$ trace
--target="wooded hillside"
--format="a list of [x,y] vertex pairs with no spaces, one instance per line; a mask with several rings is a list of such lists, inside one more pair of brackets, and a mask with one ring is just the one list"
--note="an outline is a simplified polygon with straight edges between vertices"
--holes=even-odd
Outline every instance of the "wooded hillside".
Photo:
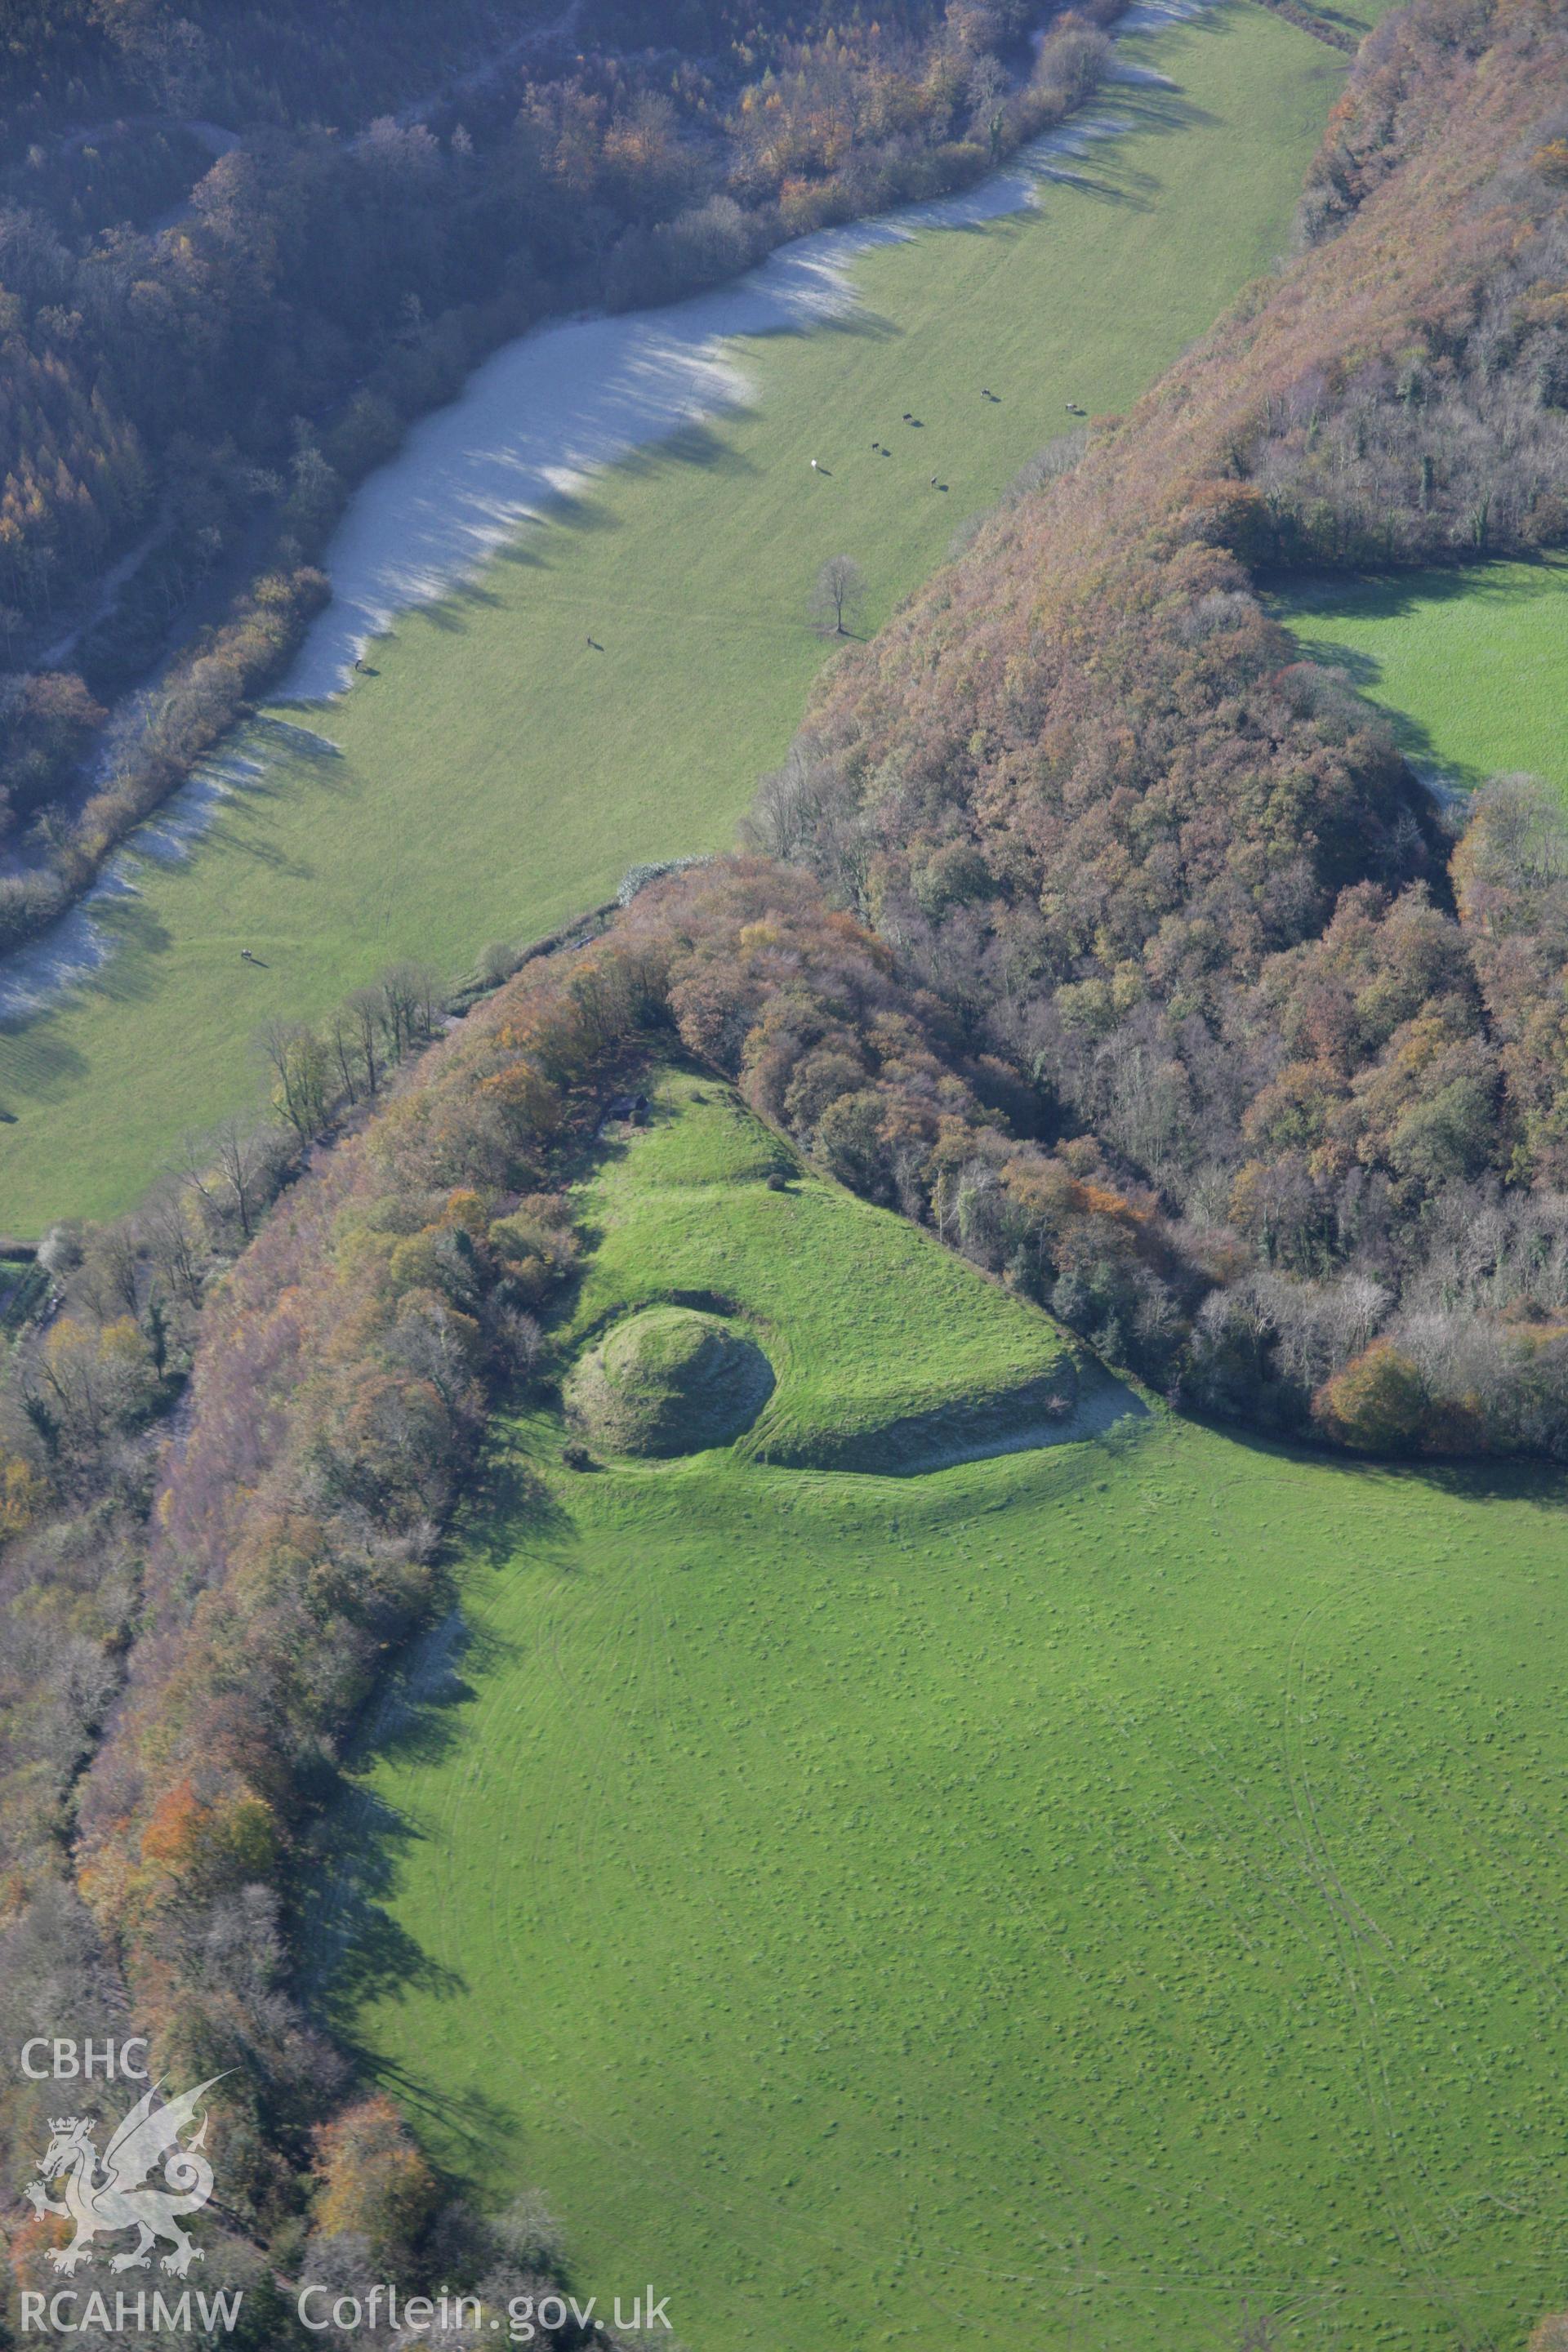
[[1529,549],[1562,536],[1568,479],[1568,175],[1563,165],[1563,9],[1440,0],[1401,12],[1368,41],[1310,180],[1300,257],[1250,291],[1125,420],[1099,419],[868,647],[837,667],[784,771],[763,788],[753,829],[763,847],[808,864],[963,1021],[970,1044],[1002,1054],[1037,1087],[1043,1131],[1103,1150],[1123,1183],[1146,1185],[1168,1230],[1173,1271],[1127,1291],[1058,1265],[1046,1295],[1078,1327],[1189,1401],[1373,1445],[1568,1444],[1568,1203],[1559,1008],[1568,943],[1568,835],[1548,797],[1519,779],[1485,792],[1458,855],[1382,719],[1338,676],[1301,663],[1258,593],[1285,568]]

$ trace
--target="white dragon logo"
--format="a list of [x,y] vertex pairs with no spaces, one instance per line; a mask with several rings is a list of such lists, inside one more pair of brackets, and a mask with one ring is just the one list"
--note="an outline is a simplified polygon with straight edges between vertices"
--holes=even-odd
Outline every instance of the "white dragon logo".
[[[179,2098],[154,2108],[153,2101],[161,2085],[155,2083],[120,2124],[100,2159],[90,2117],[51,2118],[52,2137],[36,2179],[23,2192],[38,2213],[68,2218],[77,2232],[68,2245],[47,2252],[56,2269],[71,2275],[79,2264],[92,2262],[91,2240],[134,2227],[140,2233],[135,2246],[110,2258],[111,2272],[148,2266],[155,2240],[167,2239],[174,2250],[161,2260],[164,2271],[183,2277],[204,2255],[179,2224],[179,2217],[201,2210],[212,2193],[214,2177],[204,2148],[208,2118],[205,2114],[192,2140],[182,2147],[178,2135],[190,2125],[200,2101],[222,2076],[214,2076]],[[166,2188],[143,2186],[162,2158]],[[64,2178],[63,2202],[51,2200],[48,2185]]]

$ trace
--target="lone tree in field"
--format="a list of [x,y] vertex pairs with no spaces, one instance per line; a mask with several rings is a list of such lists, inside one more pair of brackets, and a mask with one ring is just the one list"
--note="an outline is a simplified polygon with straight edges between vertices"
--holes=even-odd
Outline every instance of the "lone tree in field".
[[856,617],[863,601],[867,586],[865,576],[858,563],[849,556],[839,554],[826,561],[820,569],[808,603],[808,614],[824,634],[847,635],[847,623]]

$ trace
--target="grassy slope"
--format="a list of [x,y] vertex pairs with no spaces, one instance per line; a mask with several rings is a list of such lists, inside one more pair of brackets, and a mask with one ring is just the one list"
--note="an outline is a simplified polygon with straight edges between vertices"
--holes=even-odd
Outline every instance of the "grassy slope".
[[1496,563],[1458,572],[1433,572],[1352,583],[1323,582],[1279,600],[1277,607],[1314,658],[1343,666],[1367,692],[1394,714],[1402,748],[1416,764],[1439,770],[1448,781],[1468,787],[1500,771],[1523,770],[1540,774],[1568,792],[1568,745],[1562,717],[1568,701],[1568,562],[1548,560],[1532,563]]
[[974,1276],[918,1230],[812,1178],[798,1181],[784,1195],[765,1190],[764,1177],[789,1159],[783,1148],[721,1089],[671,1077],[660,1104],[699,1104],[701,1116],[676,1118],[634,1143],[619,1179],[612,1169],[596,1189],[590,1220],[603,1234],[580,1294],[573,1337],[594,1335],[613,1317],[682,1291],[724,1295],[752,1320],[779,1382],[742,1450],[764,1458],[824,1462],[912,1416],[929,1414],[960,1396],[967,1407],[1003,1406],[1006,1392],[1051,1373],[1065,1353],[1054,1327]]
[[[1129,1438],[1007,1457],[901,1482],[766,1467],[729,1454],[575,1478],[553,1466],[560,1430],[545,1416],[506,1432],[462,1559],[474,1642],[446,1704],[423,1706],[373,1768],[391,1918],[364,1947],[355,2029],[416,2099],[443,2149],[497,2195],[537,2184],[568,2226],[581,2291],[629,2294],[652,2278],[692,2352],[816,2352],[824,2343],[1209,2349],[1237,2342],[1243,2304],[1272,2315],[1276,2347],[1506,2345],[1564,2285],[1560,2070],[1568,1811],[1562,1519],[1552,1482],[1393,1473],[1278,1454],[1155,1418]],[[703,1192],[710,1278],[770,1286],[777,1326],[805,1328],[840,1366],[949,1362],[962,1388],[983,1318],[1017,1309],[961,1267],[909,1281],[901,1252],[934,1245],[823,1189],[864,1264],[868,1227],[894,1235],[874,1325],[854,1290],[819,1278],[837,1244],[824,1229],[812,1261],[772,1247]],[[581,1324],[669,1280],[668,1160],[638,1142],[588,1203],[606,1238],[588,1274]],[[711,1096],[686,1116],[693,1180],[733,1177],[742,1130]],[[550,1498],[530,1523],[507,1509],[509,1472],[527,1461]]]
[[[743,356],[757,392],[751,411],[611,474],[561,522],[536,529],[468,594],[403,623],[329,723],[345,759],[273,773],[183,869],[156,871],[115,918],[127,943],[83,999],[0,1043],[0,1100],[19,1120],[0,1131],[0,1224],[26,1234],[61,1213],[103,1213],[126,1204],[182,1133],[252,1097],[258,1082],[247,1042],[266,1016],[317,1013],[398,953],[421,953],[455,975],[492,939],[531,937],[607,893],[634,859],[725,845],[759,773],[783,751],[824,648],[801,618],[807,587],[825,555],[855,553],[874,584],[873,623],[931,569],[961,518],[991,503],[1021,462],[1065,425],[1064,402],[1121,406],[1279,249],[1301,173],[1343,71],[1333,52],[1260,9],[1233,5],[1138,46],[1182,87],[1112,93],[1139,131],[1086,159],[1081,184],[1050,186],[1039,213],[875,253],[856,267],[866,309],[850,327],[752,344]],[[872,438],[903,439],[894,461],[872,454]],[[238,962],[241,944],[265,959],[266,971]],[[927,420],[920,434],[900,425],[906,407]]]

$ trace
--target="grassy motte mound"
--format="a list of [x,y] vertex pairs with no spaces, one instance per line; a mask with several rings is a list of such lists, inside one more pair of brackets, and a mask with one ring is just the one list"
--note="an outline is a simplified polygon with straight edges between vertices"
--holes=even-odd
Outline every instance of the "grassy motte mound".
[[571,1416],[591,1440],[616,1453],[665,1457],[730,1444],[751,1425],[773,1389],[773,1370],[764,1352],[746,1335],[713,1314],[666,1306],[634,1315],[616,1326],[602,1344],[586,1354],[568,1383],[567,1401]]
[[[979,1276],[923,1232],[800,1166],[731,1092],[687,1070],[665,1069],[648,1080],[653,1120],[625,1154],[609,1156],[582,1191],[584,1223],[600,1237],[584,1265],[575,1319],[566,1339],[581,1364],[612,1335],[676,1313],[670,1300],[732,1305],[740,1319],[720,1321],[729,1332],[762,1331],[775,1380],[746,1426],[740,1451],[784,1467],[910,1475],[968,1455],[1051,1443],[1067,1432],[1079,1390],[1072,1347],[1051,1319]],[[725,1440],[709,1436],[666,1450],[681,1453]],[[1121,1412],[1134,1405],[1127,1392],[1106,1381]],[[794,1176],[782,1191],[768,1182],[787,1163]],[[633,1451],[605,1431],[605,1445]],[[581,1413],[574,1380],[569,1402]]]

